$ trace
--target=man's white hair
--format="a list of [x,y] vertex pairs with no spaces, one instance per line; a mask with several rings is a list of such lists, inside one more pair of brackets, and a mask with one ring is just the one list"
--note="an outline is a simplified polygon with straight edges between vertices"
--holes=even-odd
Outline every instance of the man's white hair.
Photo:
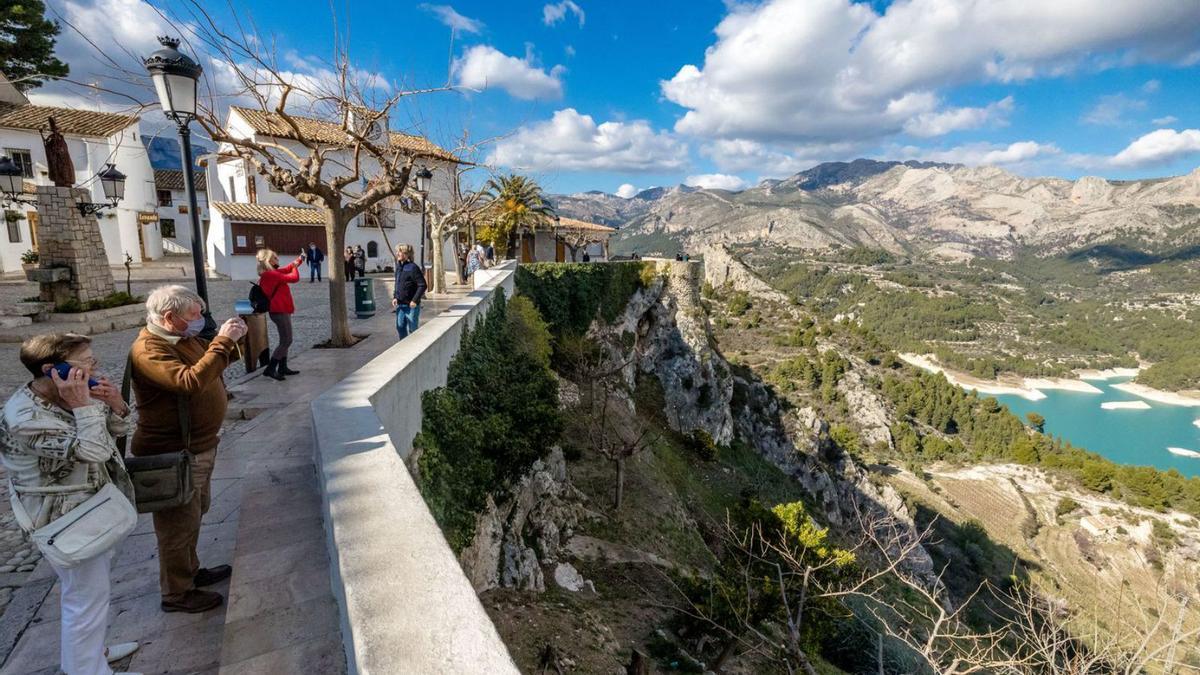
[[198,294],[185,286],[177,285],[166,285],[154,289],[146,299],[147,321],[158,325],[162,325],[165,313],[169,311],[179,316],[183,315],[194,305],[200,305],[202,312],[205,308],[204,303]]

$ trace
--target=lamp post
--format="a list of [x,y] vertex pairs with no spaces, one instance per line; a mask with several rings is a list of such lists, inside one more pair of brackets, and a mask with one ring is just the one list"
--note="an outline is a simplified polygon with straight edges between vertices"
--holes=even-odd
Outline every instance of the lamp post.
[[[106,203],[77,202],[77,206],[81,214],[85,216],[97,213],[106,208],[114,208],[124,198],[126,175],[116,169],[115,164],[109,163],[95,176],[100,181]],[[0,156],[0,200],[8,204],[37,204],[36,198],[27,196],[24,191],[24,177],[20,167],[8,156]]]
[[417,191],[421,194],[422,203],[421,216],[421,229],[420,262],[421,271],[424,276],[425,273],[425,246],[427,237],[426,226],[426,210],[428,194],[432,172],[427,166],[421,166],[415,174]]
[[152,79],[164,114],[176,123],[182,146],[182,163],[184,186],[188,198],[192,235],[192,253],[196,288],[205,305],[204,316],[207,323],[200,336],[211,337],[216,334],[216,325],[211,315],[205,270],[203,234],[200,223],[193,174],[193,163],[189,124],[197,115],[197,90],[198,80],[202,73],[202,67],[177,49],[180,43],[178,39],[160,36],[159,41],[162,47],[147,58],[144,64]]

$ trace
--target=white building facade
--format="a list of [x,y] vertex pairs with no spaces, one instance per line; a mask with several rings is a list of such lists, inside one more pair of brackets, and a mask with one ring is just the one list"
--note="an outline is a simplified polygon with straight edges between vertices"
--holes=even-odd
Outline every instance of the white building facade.
[[[189,254],[192,249],[192,224],[189,201],[184,188],[182,170],[166,169],[154,170],[156,210],[158,217],[158,227],[163,241],[163,253]],[[210,220],[207,195],[205,171],[193,171],[197,205],[202,235],[206,236]]]
[[[123,265],[127,252],[136,263],[162,256],[162,245],[154,197],[154,179],[148,154],[140,138],[137,117],[102,112],[33,105],[0,75],[0,154],[11,157],[23,170],[28,191],[32,193],[32,186],[50,184],[41,130],[48,130],[48,119],[53,117],[66,142],[75,171],[76,186],[88,189],[92,202],[105,203],[102,187],[95,177],[109,162],[127,176],[124,199],[116,207],[103,210],[97,216],[109,265]],[[13,276],[21,273],[21,255],[27,251],[37,251],[37,233],[38,217],[36,204],[12,204],[4,207],[5,230],[0,236],[0,275]]]
[[[322,272],[327,274],[331,265],[342,265],[342,251],[328,251],[322,212],[272,188],[252,167],[225,148],[219,148],[216,157],[209,156],[206,185],[211,207],[206,252],[209,268],[222,276],[243,280],[257,278],[255,255],[262,247],[275,250],[284,265],[311,242],[315,242],[327,256]],[[419,262],[421,245],[421,215],[419,209],[404,211],[394,201],[371,215],[354,218],[346,232],[346,246],[361,246],[367,256],[367,272],[380,271],[395,264],[390,249],[401,243],[412,245]],[[271,114],[255,109],[231,107],[226,129],[232,136],[281,145],[303,158],[309,151],[287,135],[287,127]],[[433,171],[429,199],[449,205],[454,156],[423,138],[391,132],[392,145],[420,155],[418,162]],[[317,140],[333,147],[325,167],[326,178],[349,173],[353,161],[340,125],[322,120],[293,116],[303,127],[306,138]],[[447,270],[455,269],[453,241],[444,247]],[[363,176],[369,177],[378,173],[371,160],[363,160]],[[287,162],[285,153],[280,153],[279,162]],[[365,190],[365,177],[357,188]],[[427,263],[432,252],[425,250]]]

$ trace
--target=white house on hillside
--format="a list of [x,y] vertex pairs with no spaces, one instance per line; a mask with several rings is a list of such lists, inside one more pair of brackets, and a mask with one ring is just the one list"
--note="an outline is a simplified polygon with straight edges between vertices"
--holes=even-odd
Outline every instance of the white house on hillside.
[[[190,253],[192,245],[192,228],[187,194],[184,190],[183,170],[157,169],[154,173],[159,228],[163,241],[164,252]],[[210,219],[207,196],[205,171],[193,171],[193,177],[202,233],[207,233]]]
[[[216,160],[208,163],[207,178],[211,223],[208,230],[206,255],[211,270],[234,279],[257,279],[254,256],[260,248],[273,248],[285,263],[311,241],[326,249],[322,213],[273,188],[244,161],[223,147],[218,149]],[[346,242],[348,246],[362,246],[367,255],[367,270],[371,271],[395,264],[376,220],[382,225],[390,244],[408,243],[418,252],[421,245],[420,214],[386,206],[370,217],[360,216],[348,228]],[[226,130],[235,137],[264,141],[287,147],[303,158],[308,152],[295,139],[289,127],[269,112],[235,106],[230,108]],[[453,155],[424,138],[390,131],[391,145],[422,157],[419,161],[433,172],[429,199],[444,205],[449,204],[451,169],[458,160]],[[307,138],[336,147],[347,145],[347,139],[339,124],[312,118],[293,116]],[[332,154],[326,170],[337,165],[352,166],[349,147]],[[448,270],[454,270],[453,246],[447,244],[445,258]],[[341,251],[325,251],[329,264],[341,264]],[[365,159],[364,176],[372,176],[372,168]],[[287,162],[283,153],[276,161]],[[345,153],[339,160],[337,152]]]
[[[53,116],[66,141],[76,173],[76,185],[89,189],[92,202],[104,202],[103,190],[95,175],[110,163],[127,176],[124,200],[116,208],[103,210],[97,215],[107,257],[111,265],[123,265],[127,251],[135,262],[162,257],[162,247],[154,198],[154,180],[148,154],[139,138],[138,117],[103,112],[34,105],[0,74],[0,154],[11,157],[22,169],[29,186],[50,184],[41,130],[48,129],[48,119]],[[35,204],[13,204],[5,208],[5,231],[0,237],[0,274],[11,275],[21,272],[20,255],[27,250],[37,250],[37,213]]]

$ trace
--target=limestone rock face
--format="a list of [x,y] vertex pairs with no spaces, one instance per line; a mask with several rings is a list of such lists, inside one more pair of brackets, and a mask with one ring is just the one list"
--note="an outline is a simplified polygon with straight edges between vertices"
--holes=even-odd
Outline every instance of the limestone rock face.
[[883,443],[890,449],[894,449],[893,441],[890,430],[890,415],[883,401],[877,392],[866,384],[857,370],[851,369],[839,380],[837,388],[860,426],[862,440],[868,445]]
[[477,592],[500,587],[539,591],[545,591],[545,581],[542,567],[557,562],[563,554],[565,545],[582,518],[586,516],[585,497],[570,484],[562,451],[557,446],[552,448],[544,460],[538,460],[498,506],[489,496],[484,511],[477,517],[475,533],[470,545],[460,553],[460,563]]
[[659,266],[659,276],[645,288],[639,290],[628,302],[623,313],[613,325],[593,324],[589,332],[608,352],[608,360],[615,365],[625,364],[623,373],[629,390],[635,389],[638,372],[656,377],[662,386],[665,404],[664,413],[672,428],[684,433],[696,430],[705,430],[718,444],[728,444],[733,438],[734,425],[729,406],[733,391],[728,366],[711,347],[706,315],[699,303],[698,291],[701,268],[699,263],[665,262]]

